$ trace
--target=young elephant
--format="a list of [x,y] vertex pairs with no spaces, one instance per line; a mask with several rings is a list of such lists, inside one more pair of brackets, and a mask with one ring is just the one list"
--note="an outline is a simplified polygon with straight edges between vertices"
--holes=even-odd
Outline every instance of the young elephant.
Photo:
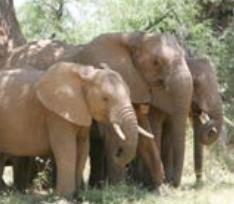
[[7,71],[0,72],[0,127],[1,131],[0,138],[0,152],[18,156],[31,156],[46,155],[52,152],[54,155],[57,168],[57,179],[56,190],[58,194],[65,196],[70,196],[74,191],[80,187],[82,171],[89,151],[89,130],[93,118],[101,123],[112,123],[118,135],[121,139],[118,144],[121,151],[116,155],[115,162],[125,165],[131,161],[135,156],[138,138],[138,129],[136,117],[130,99],[129,92],[127,86],[122,79],[119,74],[108,69],[96,69],[92,66],[87,66],[71,63],[60,62],[55,64],[46,71],[16,69]]

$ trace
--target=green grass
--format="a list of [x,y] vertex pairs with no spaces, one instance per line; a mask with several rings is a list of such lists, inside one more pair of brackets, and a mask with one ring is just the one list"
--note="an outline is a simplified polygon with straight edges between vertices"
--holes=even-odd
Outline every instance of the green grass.
[[[189,136],[187,140],[185,163],[181,187],[177,189],[169,188],[166,196],[159,196],[156,192],[152,191],[151,192],[138,186],[122,184],[115,186],[106,185],[103,189],[90,189],[81,192],[80,197],[81,203],[88,204],[143,204],[221,204],[234,204],[234,172],[232,172],[234,164],[234,151],[228,151],[217,145],[206,148],[205,154],[204,173],[204,184],[201,186],[195,186],[195,177],[193,171],[192,148],[192,140]],[[42,203],[46,204],[53,203],[64,204],[67,202],[59,200],[59,198],[52,195],[43,196],[28,194],[26,195],[18,194],[14,192],[7,192],[0,195],[0,204],[33,204]]]
[[[149,192],[139,187],[133,186],[128,186],[124,184],[121,184],[117,186],[106,186],[104,189],[100,190],[95,189],[86,191],[81,193],[81,197],[82,203],[88,204],[86,203],[111,204],[151,204],[155,203],[166,204],[220,204],[234,204],[234,183],[230,182],[216,183],[216,184],[207,182],[204,186],[199,189],[195,188],[192,183],[188,183],[183,185],[180,189],[170,189],[167,196],[160,196],[155,192]],[[59,198],[51,196],[41,197],[34,197],[31,195],[24,195],[10,192],[0,196],[0,204],[20,204],[53,203],[59,203]]]

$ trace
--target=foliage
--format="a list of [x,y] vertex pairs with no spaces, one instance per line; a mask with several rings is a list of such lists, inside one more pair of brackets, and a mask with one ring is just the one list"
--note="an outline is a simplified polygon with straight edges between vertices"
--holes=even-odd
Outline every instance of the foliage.
[[20,21],[23,32],[28,39],[33,40],[38,40],[44,38],[53,38],[55,37],[62,40],[73,41],[75,40],[71,32],[75,32],[73,28],[74,20],[68,10],[68,5],[71,0],[31,0],[27,0],[24,4],[20,9],[19,16]]
[[[222,40],[225,45],[225,49],[223,53],[223,57],[221,59],[221,66],[222,64],[220,75],[223,81],[224,87],[224,95],[226,100],[226,104],[225,108],[226,110],[226,114],[233,122],[234,120],[234,56],[234,21],[233,24],[225,31],[224,36]],[[233,127],[229,128],[228,126],[228,131],[229,137],[232,142],[234,142],[234,129]]]

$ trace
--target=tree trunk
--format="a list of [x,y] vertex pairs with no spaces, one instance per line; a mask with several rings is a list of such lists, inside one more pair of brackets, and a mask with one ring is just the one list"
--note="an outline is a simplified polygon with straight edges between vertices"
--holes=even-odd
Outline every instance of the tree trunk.
[[22,33],[18,22],[16,17],[13,0],[1,0],[0,3],[0,57],[6,57],[7,53],[9,52],[15,47],[22,45],[26,43],[26,40]]

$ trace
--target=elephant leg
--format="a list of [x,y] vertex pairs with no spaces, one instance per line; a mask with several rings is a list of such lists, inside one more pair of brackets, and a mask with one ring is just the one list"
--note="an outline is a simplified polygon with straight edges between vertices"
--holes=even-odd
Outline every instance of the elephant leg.
[[50,174],[51,178],[51,187],[54,188],[56,187],[57,180],[56,182],[57,169],[55,159],[53,155],[51,155],[49,159],[50,159],[50,163],[51,173],[50,171],[51,175]]
[[148,138],[145,138],[141,136],[139,138],[138,154],[141,160],[150,173],[151,178],[153,183],[153,185],[157,186],[161,184],[163,184],[162,183],[164,179],[164,172],[161,160],[157,146],[155,142]]
[[203,145],[200,143],[199,138],[199,130],[201,125],[199,120],[196,116],[194,117],[193,118],[193,128],[194,146],[194,167],[196,178],[196,182],[201,182],[202,178],[203,159]]
[[6,160],[7,160],[9,156],[3,153],[0,153],[0,171],[1,177],[0,186],[0,190],[4,190],[6,187],[6,185],[3,179],[4,168],[5,166]]
[[101,183],[105,180],[107,176],[105,170],[105,147],[103,138],[101,138],[100,132],[97,126],[99,125],[96,123],[94,123],[91,128],[90,139],[90,147],[91,145],[90,152],[90,157],[91,169],[89,183],[92,187],[100,187]]
[[17,190],[22,191],[24,190],[31,185],[34,177],[35,177],[37,173],[36,169],[37,170],[34,158],[32,157],[14,157],[13,160],[14,179],[14,185]]
[[162,137],[162,130],[163,124],[165,120],[165,114],[151,106],[150,108],[149,117],[149,118],[151,129],[154,135],[156,143],[158,147],[159,151],[159,153],[161,153]]
[[56,191],[59,195],[64,196],[68,198],[72,198],[75,191],[76,185],[76,165],[77,147],[76,142],[77,144],[77,128],[71,124],[67,122],[55,115],[51,115],[49,118],[49,125],[48,123],[49,131],[49,139],[53,154],[55,159],[57,172],[56,187]]
[[166,182],[171,183],[173,179],[173,154],[172,137],[172,130],[170,126],[167,121],[163,124],[163,135],[161,141],[161,156],[165,172],[165,174]]
[[[61,137],[57,137],[56,139],[55,137],[51,139],[51,145],[53,153],[54,153],[57,170],[57,174],[56,191],[59,195],[67,196],[69,197],[73,195],[71,195],[75,190],[75,180],[76,150],[76,142],[75,138],[69,138],[69,141],[65,141],[65,139]],[[66,153],[69,152],[69,154]],[[61,144],[64,143],[63,145]]]
[[196,178],[196,182],[201,182],[202,178],[203,161],[203,145],[198,141],[198,137],[195,136],[194,139],[194,165]]
[[185,147],[185,135],[186,121],[187,115],[185,116],[177,117],[179,116],[173,117],[171,119],[171,128],[173,135],[172,141],[173,147],[172,155],[173,157],[173,186],[178,187],[180,184],[183,168],[184,159]]
[[[138,145],[138,154],[141,160],[147,169],[149,170],[151,178],[150,180],[152,180],[154,185],[158,186],[159,185],[163,182],[164,176],[164,172],[160,156],[159,149],[155,141],[155,140],[150,139],[140,135]],[[139,107],[135,109],[137,114],[138,120],[140,125],[150,132],[152,132],[151,127],[148,116],[143,110],[142,112],[142,107]]]
[[83,173],[87,173],[88,172],[83,172],[84,170],[85,165],[88,158],[89,150],[89,128],[84,128],[80,130],[78,134],[79,134],[77,138],[77,152],[76,169],[76,187],[77,193],[81,187],[82,179],[82,177]]

